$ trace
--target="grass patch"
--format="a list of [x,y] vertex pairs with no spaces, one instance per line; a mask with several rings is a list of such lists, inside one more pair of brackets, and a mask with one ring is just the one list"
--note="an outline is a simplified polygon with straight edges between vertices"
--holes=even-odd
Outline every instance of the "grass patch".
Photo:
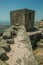
[[40,42],[43,43],[43,39],[41,39]]
[[0,65],[9,65],[7,64],[1,60],[0,61]]
[[17,65],[18,64],[21,64],[22,60],[20,58],[16,60]]

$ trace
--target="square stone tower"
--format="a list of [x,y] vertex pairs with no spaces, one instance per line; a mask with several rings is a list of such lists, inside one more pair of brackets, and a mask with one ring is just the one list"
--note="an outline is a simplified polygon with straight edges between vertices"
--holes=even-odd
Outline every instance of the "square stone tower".
[[11,25],[14,25],[19,23],[20,25],[24,25],[25,26],[27,31],[28,31],[34,28],[34,23],[35,11],[27,9],[21,9],[19,10],[11,11],[10,13]]

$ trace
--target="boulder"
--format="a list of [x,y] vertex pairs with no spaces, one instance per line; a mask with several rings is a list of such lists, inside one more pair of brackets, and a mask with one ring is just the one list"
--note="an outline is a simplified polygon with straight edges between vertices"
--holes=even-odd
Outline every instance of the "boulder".
[[0,47],[0,59],[4,61],[8,59],[6,52],[3,48]]
[[3,39],[11,39],[11,32],[4,32],[3,35]]
[[43,39],[43,31],[41,34],[41,39]]
[[10,44],[14,44],[14,40],[12,39],[7,39],[7,43]]
[[11,49],[9,43],[8,45],[6,40],[1,40],[0,44],[0,48],[1,46],[5,51],[9,52]]

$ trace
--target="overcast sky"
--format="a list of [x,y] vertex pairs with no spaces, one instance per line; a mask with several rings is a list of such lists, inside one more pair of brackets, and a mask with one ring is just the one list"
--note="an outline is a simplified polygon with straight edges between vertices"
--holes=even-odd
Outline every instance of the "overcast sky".
[[0,21],[10,21],[10,11],[17,9],[26,8],[30,9],[35,10],[35,21],[43,19],[43,0],[0,0]]

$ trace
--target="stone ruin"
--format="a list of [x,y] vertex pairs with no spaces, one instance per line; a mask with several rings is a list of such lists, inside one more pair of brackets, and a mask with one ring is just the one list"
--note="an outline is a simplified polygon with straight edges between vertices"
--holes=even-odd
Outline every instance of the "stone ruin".
[[24,25],[27,31],[32,30],[34,27],[34,23],[35,11],[33,10],[25,9],[21,9],[19,10],[11,11],[10,13],[11,21],[11,25],[20,24],[20,25]]
[[[35,47],[36,46],[36,42],[39,42],[41,37],[43,40],[43,35],[42,37],[43,33],[41,35],[41,32],[34,32],[32,33],[28,32],[27,34],[27,31],[32,30],[34,27],[34,21],[35,11],[26,9],[20,9],[22,10],[18,10],[12,11],[10,12],[11,22],[11,26],[7,29],[5,31],[1,37],[0,35],[0,63],[2,59],[4,62],[5,60],[5,63],[8,63],[10,65],[38,65],[38,63],[35,58],[34,56],[32,47]],[[41,46],[39,43],[38,47],[40,45]],[[13,59],[12,57],[13,55]],[[8,64],[4,64],[6,65]],[[17,46],[16,47],[16,45],[17,45]],[[15,49],[12,49],[13,48]],[[23,53],[22,54],[22,52],[23,52]],[[11,55],[10,56],[10,54],[11,54]],[[14,61],[14,59],[15,59],[15,60]],[[7,60],[8,61],[6,61],[6,60]],[[3,64],[2,63],[2,65],[3,65]]]

